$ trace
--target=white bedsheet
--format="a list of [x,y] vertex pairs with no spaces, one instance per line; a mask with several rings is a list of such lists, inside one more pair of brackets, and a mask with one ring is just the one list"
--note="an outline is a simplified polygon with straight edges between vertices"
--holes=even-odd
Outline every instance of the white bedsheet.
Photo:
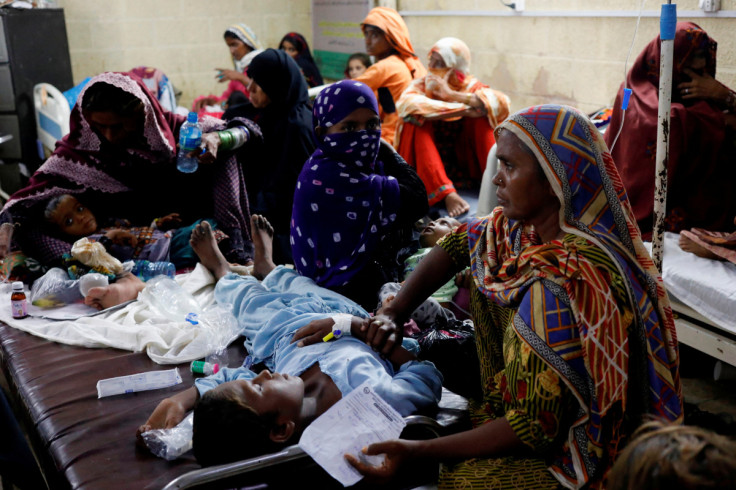
[[[715,325],[736,335],[736,264],[728,262],[706,259],[684,251],[679,246],[679,234],[667,232],[664,239],[663,278],[666,288],[670,294],[705,317]],[[651,248],[652,244],[646,243]]]
[[[10,306],[10,291],[0,294],[0,320],[15,328],[46,339],[67,344],[94,348],[111,347],[133,351],[145,351],[152,360],[160,364],[174,364],[186,362],[204,357],[210,353],[211,348],[208,344],[208,338],[203,329],[185,322],[172,322],[157,315],[153,308],[143,298],[132,302],[122,307],[103,312],[95,316],[82,317],[75,320],[51,320],[42,318],[30,317],[18,320],[12,317]],[[187,291],[191,293],[203,308],[214,303],[214,277],[199,263],[193,272],[176,276],[176,281]],[[83,312],[77,304],[76,311]]]

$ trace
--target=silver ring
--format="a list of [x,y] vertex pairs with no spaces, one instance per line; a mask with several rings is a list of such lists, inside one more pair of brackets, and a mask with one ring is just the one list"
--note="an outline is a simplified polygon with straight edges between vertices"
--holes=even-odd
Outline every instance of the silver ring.
[[686,88],[684,91],[685,94],[689,94],[689,88]]

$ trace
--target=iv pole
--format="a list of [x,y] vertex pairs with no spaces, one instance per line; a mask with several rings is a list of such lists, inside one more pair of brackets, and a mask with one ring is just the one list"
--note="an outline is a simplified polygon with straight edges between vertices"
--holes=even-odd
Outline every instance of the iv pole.
[[664,224],[666,209],[667,179],[667,167],[669,156],[670,115],[672,87],[674,40],[677,20],[676,5],[669,2],[661,6],[660,29],[660,72],[656,161],[655,187],[653,219],[652,256],[656,267],[661,273],[663,250]]

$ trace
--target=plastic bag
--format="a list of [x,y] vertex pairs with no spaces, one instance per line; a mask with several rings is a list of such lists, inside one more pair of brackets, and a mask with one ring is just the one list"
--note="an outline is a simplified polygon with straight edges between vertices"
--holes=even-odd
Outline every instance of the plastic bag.
[[82,300],[83,298],[79,288],[79,281],[75,280],[69,279],[67,272],[59,268],[52,268],[45,274],[35,281],[31,289],[30,300],[33,305],[42,308],[56,307],[76,302]]
[[72,257],[85,265],[105,273],[109,272],[113,275],[118,275],[123,272],[123,267],[120,261],[108,253],[103,245],[98,242],[92,242],[85,238],[81,238],[73,244],[71,252]]
[[140,297],[150,304],[158,314],[174,322],[181,322],[188,321],[193,324],[198,324],[196,319],[201,313],[201,307],[194,297],[175,281],[169,277],[161,275],[155,277],[147,282],[146,286],[140,294]]
[[481,394],[480,371],[480,365],[476,348],[474,327],[471,321],[447,320],[439,316],[433,325],[419,334],[416,338],[420,346],[419,358],[433,362],[444,378],[443,385],[448,389],[460,395],[470,398],[478,398]]
[[227,350],[228,345],[237,337],[241,334],[237,319],[232,312],[232,306],[228,304],[222,305],[216,303],[205,308],[202,312],[199,318],[201,324],[206,333],[208,341],[208,351],[210,354],[204,359],[208,362],[215,364],[219,364],[220,367],[227,367],[229,363],[229,358]]
[[169,429],[157,429],[145,432],[141,434],[142,439],[151,452],[158,457],[171,461],[176,459],[193,448],[193,412],[190,412],[176,427]]
[[187,321],[197,328],[201,329],[206,341],[208,355],[205,360],[214,364],[218,364],[222,367],[228,367],[228,358],[227,347],[241,333],[237,320],[233,314],[231,305],[214,304],[202,309],[196,299],[174,280],[165,276],[157,276],[147,282],[146,286],[138,297],[148,303],[160,315],[172,321],[179,322]]

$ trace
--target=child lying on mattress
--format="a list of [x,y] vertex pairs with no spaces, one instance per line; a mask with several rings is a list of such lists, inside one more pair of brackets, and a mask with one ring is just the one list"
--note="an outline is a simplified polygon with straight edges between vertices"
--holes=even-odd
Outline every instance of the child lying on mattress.
[[[261,283],[254,276],[236,276],[217,247],[209,223],[197,224],[190,241],[201,261],[217,279],[215,297],[219,304],[231,304],[246,338],[246,347],[255,364],[263,364],[267,368],[258,373],[244,367],[223,369],[216,374],[196,381],[195,386],[162,401],[138,432],[175,426],[194,407],[194,454],[203,466],[238,460],[273,451],[285,445],[296,443],[307,425],[353,389],[366,381],[402,415],[435,406],[441,395],[442,376],[431,363],[419,361],[407,350],[399,348],[386,360],[362,341],[371,320],[367,312],[351,300],[321,287],[290,269],[275,266],[271,258],[272,227],[264,218],[254,215],[251,220],[255,251],[254,274],[264,277]],[[345,332],[333,340],[324,343],[323,338],[335,325]]]
[[[171,261],[178,268],[192,266],[198,261],[189,243],[189,238],[194,225],[180,228],[181,220],[176,212],[157,219],[150,226],[140,227],[133,227],[125,220],[115,220],[111,226],[103,227],[92,211],[71,194],[64,194],[53,198],[47,204],[44,215],[46,220],[60,232],[74,239],[86,237],[92,241],[100,242],[111,255],[122,261],[130,260]],[[218,241],[227,236],[218,231]]]
[[[451,320],[455,320],[455,312],[462,313],[469,308],[469,288],[473,281],[468,281],[469,275],[465,271],[458,274],[446,283],[426,300],[412,313],[411,318],[421,331],[434,323],[437,317],[441,317]],[[420,248],[404,261],[403,280],[405,281],[418,265],[420,261],[424,259],[440,239],[453,230],[461,225],[460,221],[451,217],[443,217],[430,222],[422,229],[419,239]],[[389,282],[383,285],[379,292],[379,308],[386,306],[394,299],[401,287],[401,283]],[[468,318],[464,314],[461,319]]]

